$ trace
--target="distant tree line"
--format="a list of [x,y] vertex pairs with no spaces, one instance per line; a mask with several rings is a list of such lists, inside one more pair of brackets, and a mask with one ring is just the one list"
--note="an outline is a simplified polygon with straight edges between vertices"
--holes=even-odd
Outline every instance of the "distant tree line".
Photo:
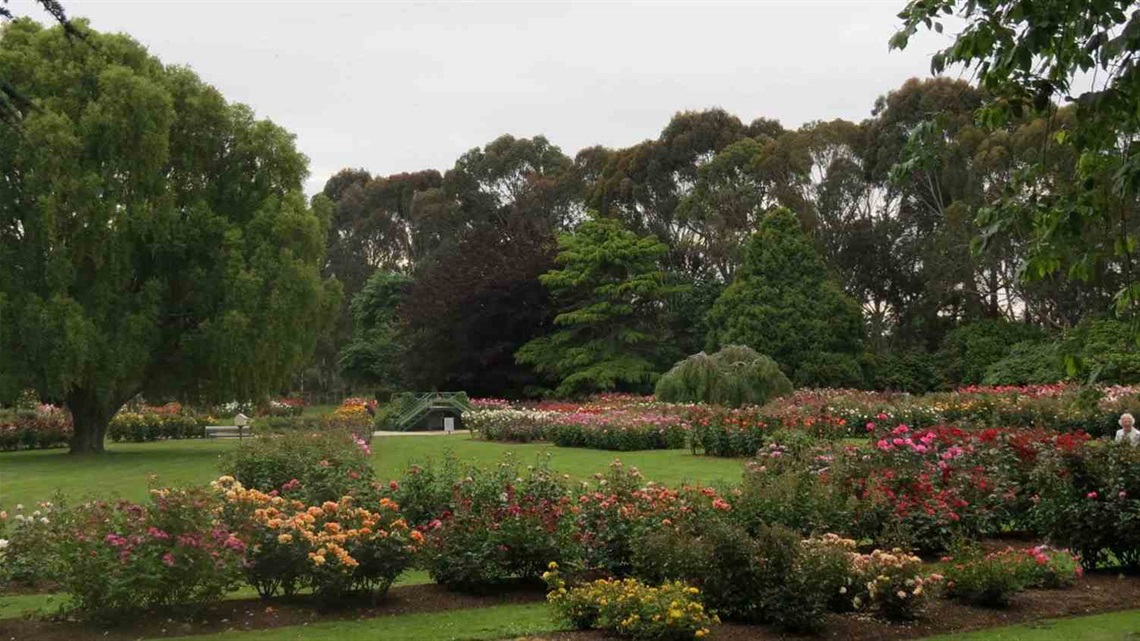
[[[1010,119],[1003,126],[979,125],[976,115],[991,97],[965,81],[913,79],[879,99],[865,122],[813,122],[791,131],[766,118],[746,123],[720,109],[676,114],[658,137],[625,149],[587,148],[571,158],[544,138],[517,139],[507,135],[465,154],[448,170],[373,176],[363,169],[346,169],[331,178],[312,206],[331,220],[325,273],[343,284],[346,300],[337,331],[324,339],[306,376],[308,385],[388,389],[463,389],[478,395],[572,394],[605,389],[645,390],[677,361],[693,353],[742,343],[774,358],[794,383],[919,390],[1009,378],[996,363],[1015,356],[1018,372],[1035,371],[1037,379],[1092,375],[1111,381],[1138,374],[1128,326],[1113,318],[1114,298],[1132,276],[1131,254],[1103,251],[1095,268],[1081,281],[1066,277],[1083,256],[1054,254],[1060,269],[1030,280],[1020,272],[1036,247],[1033,231],[1011,228],[982,245],[979,213],[1015,185],[1056,193],[1089,189],[1088,180],[1112,181],[1111,175],[1077,177],[1078,154],[1060,147],[1041,154],[1050,139],[1073,125],[1074,107]],[[1085,229],[1084,242],[1109,246],[1118,241],[1119,228]],[[1100,207],[1134,210],[1136,203],[1105,191]],[[1098,335],[1116,357],[1084,348],[1090,335]],[[1031,167],[1039,178],[1032,188],[1014,179]],[[1134,235],[1136,216],[1121,216]]]

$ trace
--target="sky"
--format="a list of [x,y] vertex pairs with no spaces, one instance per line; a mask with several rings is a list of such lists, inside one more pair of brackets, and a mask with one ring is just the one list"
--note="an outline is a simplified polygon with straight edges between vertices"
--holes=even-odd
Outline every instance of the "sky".
[[[464,152],[506,134],[522,137],[544,135],[569,155],[594,144],[618,148],[656,137],[675,112],[720,107],[748,122],[758,117],[776,118],[790,129],[814,120],[868,118],[876,98],[913,77],[928,77],[930,54],[950,44],[951,35],[923,34],[903,52],[887,49],[905,0],[757,0],[750,2],[531,2],[411,3],[320,0],[62,0],[71,17],[87,17],[96,30],[129,34],[165,63],[189,66],[230,100],[243,103],[297,135],[297,147],[310,158],[309,195],[320,190],[327,178],[343,167],[361,167],[380,175],[431,168],[446,170]],[[13,12],[43,20],[45,15],[28,0],[10,0]]]

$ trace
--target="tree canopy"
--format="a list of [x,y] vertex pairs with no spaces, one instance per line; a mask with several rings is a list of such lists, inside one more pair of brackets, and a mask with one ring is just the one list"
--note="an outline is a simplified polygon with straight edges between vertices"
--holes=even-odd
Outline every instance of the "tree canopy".
[[784,207],[768,212],[748,242],[743,262],[734,280],[710,309],[710,349],[733,344],[745,345],[772,357],[793,380],[800,384],[824,384],[845,382],[840,380],[820,380],[820,367],[834,372],[833,363],[853,364],[862,347],[862,325],[859,307],[835,282],[793,213]]
[[624,228],[619,221],[594,216],[581,224],[574,232],[558,236],[557,268],[539,277],[559,309],[552,331],[523,345],[517,353],[518,360],[558,379],[557,393],[566,396],[598,391],[621,390],[645,391],[659,374],[663,302],[671,289],[658,263],[668,248],[653,236],[640,236]]
[[377,270],[351,302],[352,326],[352,337],[339,355],[339,367],[346,377],[359,384],[364,384],[387,394],[402,391],[402,362],[407,355],[401,343],[401,328],[399,324],[398,307],[404,300],[413,280],[403,273]]
[[[987,98],[978,120],[993,130],[1033,115],[1046,119],[1046,133],[1032,163],[1019,168],[978,214],[985,244],[1014,235],[1026,238],[1022,274],[1039,280],[1059,274],[1085,281],[1099,281],[1104,274],[1117,274],[1116,312],[1132,320],[1140,309],[1140,281],[1136,273],[1136,247],[1140,234],[1140,224],[1135,213],[1140,186],[1140,110],[1140,68],[1136,65],[1140,44],[1140,11],[1132,0],[1089,0],[1081,2],[1054,0],[911,0],[900,15],[903,25],[890,44],[903,49],[920,27],[942,31],[944,16],[955,15],[966,24],[951,46],[933,55],[930,67],[935,74],[957,65],[972,69]],[[1048,161],[1050,156],[1074,154],[1073,179],[1056,182]],[[1056,100],[1073,102],[1076,116],[1061,119]],[[1134,324],[1134,336],[1140,342],[1140,324]],[[1079,89],[1091,75],[1091,87]]]
[[106,424],[122,404],[136,395],[206,399],[252,398],[276,390],[311,356],[316,337],[338,302],[338,286],[320,276],[328,224],[309,207],[301,191],[308,160],[295,149],[292,135],[241,105],[231,104],[187,69],[165,66],[127,36],[102,34],[83,28],[93,47],[71,47],[63,27],[46,28],[22,18],[6,24],[0,34],[0,74],[36,105],[22,118],[20,131],[0,127],[0,392],[7,399],[29,386],[46,398],[64,402],[76,423],[72,451],[100,451]]

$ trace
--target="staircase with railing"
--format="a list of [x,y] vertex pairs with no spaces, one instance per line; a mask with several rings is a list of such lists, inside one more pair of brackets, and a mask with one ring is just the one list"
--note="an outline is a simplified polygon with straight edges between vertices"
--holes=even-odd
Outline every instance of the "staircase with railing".
[[460,414],[471,409],[465,393],[460,392],[434,392],[417,395],[413,404],[396,418],[392,428],[402,431],[409,430],[428,414],[434,411],[453,411]]

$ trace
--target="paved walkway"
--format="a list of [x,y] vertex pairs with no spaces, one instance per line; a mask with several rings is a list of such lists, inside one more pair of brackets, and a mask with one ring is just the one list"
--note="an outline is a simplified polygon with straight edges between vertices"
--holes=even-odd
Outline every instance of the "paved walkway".
[[[377,431],[373,432],[373,437],[404,436],[447,436],[448,433],[438,430],[431,431]],[[467,430],[456,430],[451,436],[470,436],[471,432]]]

